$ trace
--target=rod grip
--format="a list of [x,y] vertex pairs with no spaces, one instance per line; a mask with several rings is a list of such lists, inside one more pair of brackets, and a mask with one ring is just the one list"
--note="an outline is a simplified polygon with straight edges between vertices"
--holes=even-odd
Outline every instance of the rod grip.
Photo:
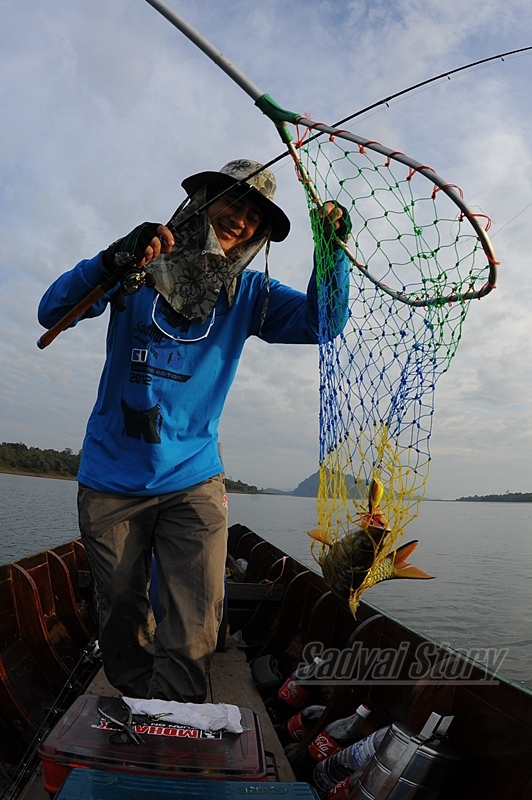
[[67,313],[54,325],[41,336],[36,343],[38,348],[42,350],[52,343],[59,334],[78,320],[80,316],[98,300],[107,290],[104,286],[98,285]]

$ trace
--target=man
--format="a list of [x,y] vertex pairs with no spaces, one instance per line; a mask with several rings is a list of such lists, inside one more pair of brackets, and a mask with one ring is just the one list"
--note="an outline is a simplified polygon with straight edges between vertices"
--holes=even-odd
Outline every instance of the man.
[[[207,672],[214,652],[223,603],[227,526],[227,505],[217,437],[219,419],[246,339],[253,334],[271,343],[318,343],[317,285],[314,271],[306,295],[245,268],[263,246],[286,239],[291,223],[274,201],[275,176],[256,162],[241,160],[228,163],[220,172],[201,172],[182,181],[188,196],[167,226],[146,222],[90,260],[83,261],[55,281],[40,301],[39,322],[49,328],[117,267],[133,259],[137,269],[148,268],[153,284],[128,297],[125,309],[118,310],[119,285],[94,304],[82,317],[95,317],[111,306],[106,357],[95,405],[87,426],[78,478],[80,532],[90,560],[99,599],[100,619],[99,641],[108,680],[125,695],[203,703],[207,689]],[[341,331],[347,315],[348,262],[333,233],[346,232],[346,217],[334,203],[327,203],[323,215],[334,263],[327,285],[330,315],[324,328],[330,336]],[[163,616],[155,631],[146,591],[153,549]]]

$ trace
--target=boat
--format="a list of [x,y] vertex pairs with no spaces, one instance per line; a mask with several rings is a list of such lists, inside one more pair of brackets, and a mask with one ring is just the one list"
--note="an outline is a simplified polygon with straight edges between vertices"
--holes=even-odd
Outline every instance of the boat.
[[[532,749],[532,691],[514,683],[448,647],[428,639],[362,599],[355,619],[346,602],[335,598],[320,576],[240,523],[230,527],[227,566],[227,617],[212,668],[210,702],[235,704],[258,717],[265,756],[265,773],[248,793],[286,793],[295,786],[306,786],[315,798],[311,773],[303,772],[308,747],[331,721],[351,715],[363,703],[371,709],[371,731],[386,726],[406,740],[406,751],[421,752],[428,720],[445,721],[445,742],[453,756],[445,759],[445,779],[428,790],[422,781],[402,785],[403,793],[389,796],[451,800],[525,800],[532,797],[532,779],[529,766]],[[116,695],[103,676],[98,651],[90,568],[80,539],[0,567],[0,797],[9,800],[19,797],[36,800],[50,797],[43,781],[43,747],[81,697]],[[321,677],[318,670],[307,687],[314,701],[324,706],[321,715],[298,741],[287,743],[286,728],[271,714],[278,688],[300,666],[311,663],[316,654],[328,668]],[[205,798],[215,791],[213,781],[199,771],[187,777],[191,786],[204,778]],[[183,774],[175,777],[176,797],[182,797]],[[425,768],[437,753],[425,750]],[[369,791],[352,797],[375,797]],[[92,764],[97,775],[102,765]]]

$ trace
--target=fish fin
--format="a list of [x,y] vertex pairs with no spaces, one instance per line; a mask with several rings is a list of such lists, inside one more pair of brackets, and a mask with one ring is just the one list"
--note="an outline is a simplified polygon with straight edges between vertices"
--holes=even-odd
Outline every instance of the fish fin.
[[329,532],[318,529],[311,531],[307,531],[307,535],[314,540],[327,545],[331,545],[333,542],[332,538]]
[[359,607],[360,603],[360,594],[352,594],[349,599],[348,604],[353,617],[356,619],[357,617],[357,611]]
[[410,556],[418,544],[418,540],[414,540],[399,547],[391,557],[393,558],[393,573],[392,578],[427,579],[431,579],[434,577],[420,569],[407,563],[406,559]]

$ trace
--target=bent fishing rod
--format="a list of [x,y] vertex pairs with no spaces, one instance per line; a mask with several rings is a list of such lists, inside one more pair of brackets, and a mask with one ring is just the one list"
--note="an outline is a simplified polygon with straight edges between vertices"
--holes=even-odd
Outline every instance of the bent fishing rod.
[[[58,335],[74,324],[88,309],[118,284],[122,284],[122,290],[117,306],[118,310],[125,308],[125,296],[139,290],[144,284],[153,286],[153,279],[150,273],[143,268],[139,269],[136,260],[132,258],[107,276],[95,287],[89,292],[56,323],[40,336],[36,344],[39,349],[44,349],[54,341]],[[178,223],[173,224],[171,232],[176,232],[205,210],[230,190],[226,189],[208,200],[191,214]],[[254,177],[268,167],[270,163],[274,163],[278,158],[277,158],[248,175],[248,180]],[[246,181],[236,181],[232,189],[240,187],[251,191]]]
[[[269,168],[287,156],[291,154],[301,172],[302,166],[295,152],[299,143],[293,143],[286,127],[286,121],[296,124],[307,122],[303,116],[282,109],[265,93],[256,86],[219,51],[171,9],[159,0],[146,0],[149,4],[157,10],[194,43],[243,89],[254,100],[256,105],[275,123],[283,140],[288,148],[265,164],[249,177],[253,177],[263,170]],[[76,322],[93,304],[118,283],[125,283],[125,293],[138,289],[148,276],[139,274],[134,263],[129,263],[107,277],[83,298],[53,326],[39,338],[37,345],[41,350],[53,342],[58,335]],[[507,57],[530,51],[532,47],[524,47],[485,58],[442,73],[394,93],[336,122],[331,128],[336,127],[382,105],[388,105],[392,100],[454,74],[496,60],[503,60]],[[306,140],[308,142],[318,138],[331,130],[324,126]],[[188,223],[192,217],[204,211],[212,200],[196,210],[193,215],[183,220],[179,227]],[[215,199],[222,196],[225,192],[221,192]],[[308,176],[301,176],[305,181]]]
[[[296,144],[288,128],[288,124],[327,134],[331,142],[337,137],[352,143],[362,153],[369,150],[385,158],[385,167],[391,163],[400,164],[409,171],[408,182],[413,175],[421,175],[433,185],[433,199],[438,191],[450,200],[459,211],[459,221],[465,220],[471,227],[487,259],[488,277],[480,288],[474,288],[474,278],[466,289],[457,289],[452,282],[435,292],[431,291],[433,285],[430,280],[415,294],[407,292],[401,280],[396,281],[396,287],[391,286],[381,277],[372,273],[364,262],[360,263],[344,241],[337,238],[336,242],[344,251],[352,265],[379,289],[394,299],[415,307],[440,306],[484,296],[493,290],[496,284],[497,262],[487,232],[488,225],[484,226],[480,220],[481,216],[470,208],[464,200],[460,189],[442,178],[431,168],[398,151],[386,147],[368,137],[364,138],[339,128],[319,123],[301,114],[281,107],[255,84],[201,34],[161,0],[146,0],[156,10],[203,52],[247,94],[253,99],[255,104],[275,125],[281,138],[294,162],[298,177],[305,190],[311,214],[314,209],[321,210],[324,206],[317,189],[299,155],[298,148],[304,137]],[[420,253],[411,256],[415,259],[435,258],[439,245],[434,252]],[[414,225],[414,236],[420,235],[420,229]]]

